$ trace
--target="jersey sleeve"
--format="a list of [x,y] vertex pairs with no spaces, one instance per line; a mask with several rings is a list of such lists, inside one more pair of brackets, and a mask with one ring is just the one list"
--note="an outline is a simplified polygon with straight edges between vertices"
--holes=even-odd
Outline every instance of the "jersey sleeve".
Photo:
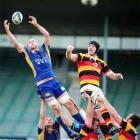
[[43,51],[46,51],[51,61],[50,49],[50,45],[44,44],[42,44],[41,47],[42,50],[43,48]]
[[27,57],[30,50],[26,47],[24,47],[24,49],[22,53],[21,53],[24,58],[26,58]]
[[43,129],[42,129],[38,127],[38,135],[40,135]]
[[81,53],[77,53],[78,58],[77,61],[77,62],[81,62],[83,59],[83,54]]
[[38,140],[44,140],[44,135],[45,129],[42,129],[38,127]]
[[110,76],[113,72],[112,71],[108,66],[106,62],[103,61],[103,66],[102,71],[106,76]]
[[55,128],[59,128],[60,125],[59,124],[55,119],[54,126]]
[[81,138],[82,137],[87,136],[91,129],[85,124],[84,124],[80,131]]

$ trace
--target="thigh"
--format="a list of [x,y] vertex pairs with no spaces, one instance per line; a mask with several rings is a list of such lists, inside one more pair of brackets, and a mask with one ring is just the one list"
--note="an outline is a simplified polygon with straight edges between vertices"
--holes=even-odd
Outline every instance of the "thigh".
[[91,96],[94,103],[96,102],[94,101],[96,101],[98,97],[105,98],[105,97],[101,89],[97,87],[92,91],[92,92]]
[[70,98],[70,97],[64,87],[59,83],[55,84],[53,91],[54,91],[54,94],[59,103],[64,104],[71,99]]
[[56,98],[58,98],[63,95],[66,91],[66,90],[60,83],[56,81],[56,82],[53,87],[52,89]]

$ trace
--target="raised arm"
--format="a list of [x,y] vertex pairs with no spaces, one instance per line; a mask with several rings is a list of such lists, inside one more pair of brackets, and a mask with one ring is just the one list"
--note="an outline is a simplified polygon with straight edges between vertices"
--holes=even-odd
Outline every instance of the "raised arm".
[[4,27],[7,34],[13,44],[20,54],[21,53],[24,51],[24,46],[20,43],[18,42],[15,36],[11,33],[10,28],[10,22],[9,24],[8,20],[4,20]]
[[46,113],[46,104],[44,100],[41,100],[40,113],[40,118],[38,126],[40,129],[44,129],[45,127]]
[[98,99],[99,101],[103,101],[104,104],[108,110],[112,118],[113,118],[119,125],[122,120],[122,118],[112,105],[107,101],[108,100],[104,98],[104,100],[102,100],[99,96]]
[[67,48],[66,53],[66,58],[71,61],[74,62],[76,62],[78,59],[78,55],[77,54],[73,54],[72,52],[74,49],[75,48],[71,45],[70,44]]
[[86,115],[85,124],[89,127],[93,126],[92,125],[92,122],[94,113],[93,109],[94,111],[93,106],[93,104],[91,100],[91,97],[87,94],[85,94],[83,95],[86,100],[87,98],[88,103],[87,104]]
[[30,21],[28,22],[31,24],[35,26],[40,32],[44,37],[44,43],[48,45],[50,44],[50,37],[49,32],[38,23],[36,18],[33,16],[29,16]]

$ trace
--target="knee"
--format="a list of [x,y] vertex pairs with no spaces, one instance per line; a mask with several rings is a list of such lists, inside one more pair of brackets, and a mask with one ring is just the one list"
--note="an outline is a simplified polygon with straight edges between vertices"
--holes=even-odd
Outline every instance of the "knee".
[[61,107],[58,103],[58,105],[56,104],[54,105],[51,106],[51,107],[55,115],[57,115],[61,113]]
[[58,111],[60,110],[60,108],[58,104],[55,104],[51,106],[52,109]]

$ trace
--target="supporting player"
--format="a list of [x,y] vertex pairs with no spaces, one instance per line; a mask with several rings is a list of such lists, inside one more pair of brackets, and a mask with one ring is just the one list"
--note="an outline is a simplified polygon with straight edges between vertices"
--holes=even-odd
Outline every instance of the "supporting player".
[[109,109],[112,116],[115,121],[120,125],[122,129],[119,133],[119,140],[137,140],[136,135],[137,137],[138,132],[137,134],[136,128],[140,125],[140,117],[134,113],[131,114],[126,117],[126,119],[123,119],[117,112],[114,107],[105,100],[104,101],[105,106]]
[[101,89],[100,88],[100,78],[101,72],[102,72],[111,79],[114,80],[118,80],[123,79],[123,77],[121,73],[114,73],[103,60],[100,59],[97,55],[99,51],[100,46],[96,41],[92,41],[90,42],[89,43],[87,53],[80,53],[76,54],[72,53],[74,47],[70,45],[70,46],[67,47],[66,56],[67,59],[73,62],[76,62],[78,70],[79,77],[80,83],[80,88],[82,96],[86,93],[85,92],[91,96],[92,100],[94,103],[94,104],[96,108],[98,103],[100,106],[99,113],[103,118],[109,129],[109,133],[113,136],[116,131],[113,126],[110,117],[110,115],[107,109],[101,101],[99,103],[98,98],[99,97],[103,99],[105,98]]

